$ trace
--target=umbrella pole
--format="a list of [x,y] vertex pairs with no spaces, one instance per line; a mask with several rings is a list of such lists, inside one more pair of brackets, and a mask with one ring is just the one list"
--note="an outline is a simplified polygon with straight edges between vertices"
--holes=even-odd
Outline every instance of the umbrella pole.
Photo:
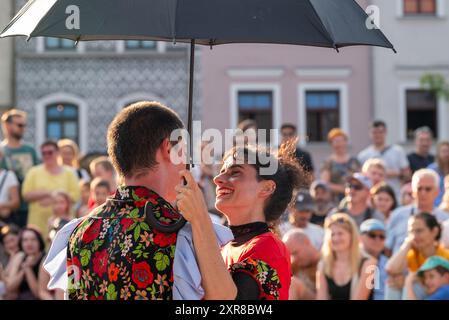
[[[192,123],[193,121],[192,116],[193,92],[194,70],[195,48],[195,39],[192,39],[190,46],[190,69],[189,74],[188,109],[188,131],[189,135],[188,148],[188,160],[186,164],[186,169],[189,170],[191,166],[191,164],[193,157],[193,149],[192,144],[193,146]],[[193,168],[193,163],[192,166]]]

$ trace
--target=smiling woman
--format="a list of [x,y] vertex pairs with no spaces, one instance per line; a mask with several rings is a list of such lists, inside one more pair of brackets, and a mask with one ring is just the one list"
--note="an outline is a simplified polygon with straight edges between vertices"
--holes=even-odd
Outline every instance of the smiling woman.
[[[211,256],[217,257],[220,253],[218,247],[208,248],[208,244],[217,241],[194,241],[200,265],[206,293],[205,298],[209,298],[207,287],[212,288],[214,283],[219,283],[219,287],[227,287],[230,293],[227,297],[231,299],[288,299],[291,271],[289,255],[285,246],[272,231],[268,224],[276,222],[292,201],[295,189],[299,187],[304,175],[294,157],[295,147],[292,142],[281,146],[276,155],[260,146],[233,147],[225,156],[220,174],[213,179],[217,187],[216,208],[226,216],[235,239],[223,247],[220,252],[226,264],[219,258],[215,259],[221,263],[221,268],[213,269]],[[211,219],[205,219],[207,212],[198,186],[189,184],[178,188],[178,207],[188,221],[192,224],[195,238],[204,240],[209,238]],[[277,165],[276,169],[266,174],[262,174],[275,161]],[[191,180],[190,173],[184,172],[187,181]],[[266,162],[261,159],[270,160]]]

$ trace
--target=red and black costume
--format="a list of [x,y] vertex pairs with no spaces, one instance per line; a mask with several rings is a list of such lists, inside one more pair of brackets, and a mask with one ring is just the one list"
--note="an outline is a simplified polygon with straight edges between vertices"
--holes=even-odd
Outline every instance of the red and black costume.
[[287,300],[291,279],[291,273],[290,256],[287,249],[281,240],[273,233],[269,229],[268,225],[263,222],[257,222],[244,225],[230,227],[234,235],[234,240],[223,247],[222,254],[226,264],[231,273],[238,290],[237,299],[247,300],[273,300],[278,299],[283,300]]

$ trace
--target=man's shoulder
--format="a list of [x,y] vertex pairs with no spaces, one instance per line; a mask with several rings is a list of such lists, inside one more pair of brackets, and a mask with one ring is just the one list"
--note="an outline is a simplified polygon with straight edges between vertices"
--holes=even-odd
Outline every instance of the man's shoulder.
[[409,217],[414,209],[414,206],[412,205],[408,205],[406,206],[402,206],[395,209],[391,214],[391,216],[390,223],[395,221],[404,219]]
[[449,218],[449,213],[437,207],[434,210],[434,214],[439,222],[444,222],[448,220]]

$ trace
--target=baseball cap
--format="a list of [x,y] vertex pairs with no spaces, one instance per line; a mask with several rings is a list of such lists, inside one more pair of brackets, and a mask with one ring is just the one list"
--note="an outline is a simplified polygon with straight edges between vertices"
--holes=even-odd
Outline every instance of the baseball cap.
[[330,189],[328,185],[325,181],[320,180],[317,180],[313,181],[310,187],[310,192],[312,193],[317,188],[322,188],[326,190],[327,191],[331,190]]
[[370,189],[372,188],[373,184],[371,180],[366,176],[361,173],[355,173],[346,179],[349,182],[353,180],[355,180],[362,184],[365,188]]
[[365,220],[360,226],[360,232],[362,233],[366,233],[376,231],[381,231],[386,232],[385,224],[381,221],[377,219],[367,219],[369,220]]
[[304,189],[302,189],[298,191],[298,192],[295,203],[295,208],[300,211],[314,211],[314,202],[308,190]]
[[440,266],[444,268],[449,272],[449,261],[446,259],[442,257],[438,256],[430,256],[419,269],[417,273],[419,275],[417,276],[422,276],[424,272],[435,268]]

